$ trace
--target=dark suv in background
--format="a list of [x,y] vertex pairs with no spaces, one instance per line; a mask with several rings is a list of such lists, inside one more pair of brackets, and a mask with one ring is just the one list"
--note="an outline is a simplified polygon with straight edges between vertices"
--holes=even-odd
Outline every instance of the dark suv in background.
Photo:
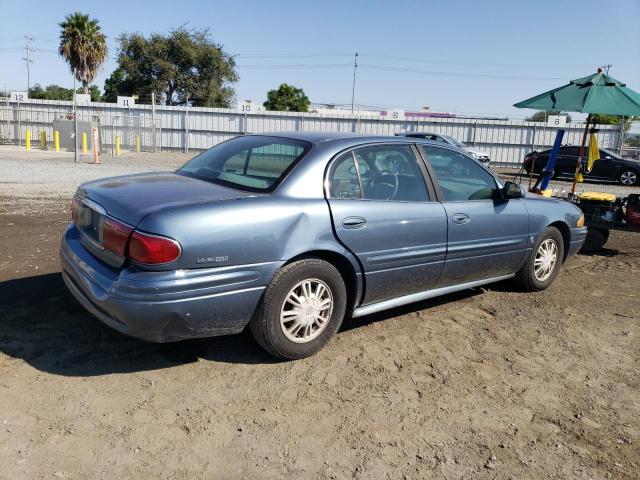
[[[600,149],[600,160],[595,162],[592,171],[583,174],[585,179],[594,180],[616,181],[624,185],[636,185],[640,183],[640,161],[624,158],[606,149]],[[574,176],[579,150],[579,146],[564,146],[560,148],[553,175],[553,178]],[[538,174],[542,172],[550,155],[551,149],[540,152],[534,151],[526,155],[523,166],[528,175],[532,169],[534,173]],[[587,159],[583,158],[583,171]],[[588,150],[585,147],[585,158]]]

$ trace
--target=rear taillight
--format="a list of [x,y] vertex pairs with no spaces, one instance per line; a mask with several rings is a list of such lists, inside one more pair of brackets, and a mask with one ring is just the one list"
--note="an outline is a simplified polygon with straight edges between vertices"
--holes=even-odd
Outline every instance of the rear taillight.
[[102,246],[107,249],[121,256],[124,256],[128,240],[133,228],[123,223],[109,217],[104,217],[102,224]]
[[181,252],[181,247],[176,241],[169,238],[153,235],[145,234],[138,231],[133,231],[129,241],[129,257],[135,261],[144,264],[160,264],[172,262],[180,256]]
[[71,214],[73,223],[77,224],[78,222],[78,214],[81,203],[81,200],[75,194],[72,199],[71,206]]

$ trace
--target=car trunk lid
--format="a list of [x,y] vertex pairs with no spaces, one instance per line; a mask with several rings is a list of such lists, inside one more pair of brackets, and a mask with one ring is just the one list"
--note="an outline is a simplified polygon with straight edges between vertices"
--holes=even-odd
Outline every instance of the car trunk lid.
[[93,209],[135,227],[145,216],[160,210],[198,203],[227,200],[249,196],[257,194],[223,186],[195,178],[170,172],[160,172],[108,178],[94,181],[82,185],[78,191],[78,196],[91,206],[101,207],[104,211],[94,208]]
[[257,194],[218,185],[213,183],[187,176],[167,172],[134,175],[102,179],[83,184],[76,194],[78,204],[74,216],[74,222],[82,234],[82,243],[92,254],[113,267],[121,267],[126,260],[123,253],[105,247],[105,225],[116,228],[115,233],[127,237],[144,217],[160,210],[201,203],[236,199]]

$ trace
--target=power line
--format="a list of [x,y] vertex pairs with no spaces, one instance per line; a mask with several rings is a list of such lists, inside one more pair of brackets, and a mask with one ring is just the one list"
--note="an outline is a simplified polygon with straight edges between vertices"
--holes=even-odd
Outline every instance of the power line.
[[361,55],[358,53],[354,59],[354,63],[326,63],[322,64],[308,63],[303,63],[255,64],[242,64],[236,65],[237,68],[244,69],[276,69],[299,68],[336,68],[353,67],[355,69],[359,67],[369,69],[407,73],[422,75],[447,76],[468,77],[519,80],[566,80],[566,77],[548,77],[524,75],[513,75],[473,72],[460,72],[433,70],[424,70],[398,66],[362,63],[358,63],[357,58]]
[[348,63],[332,63],[328,64],[256,64],[236,65],[237,68],[265,69],[271,69],[294,68],[322,68],[345,67],[350,67],[354,64]]
[[[582,68],[592,68],[593,64],[547,64],[519,63],[482,62],[468,61],[459,61],[444,59],[432,59],[413,56],[406,56],[360,53],[359,51],[359,56],[363,58],[376,58],[410,62],[434,64],[444,64],[448,65],[497,68],[539,69],[542,68],[567,68],[571,69]],[[318,58],[341,57],[349,57],[353,55],[349,53],[284,53],[280,54],[264,53],[240,53],[232,56],[243,58],[262,58],[266,59],[275,58]]]
[[516,75],[510,75],[492,74],[472,72],[459,72],[437,71],[422,70],[402,67],[397,67],[384,65],[368,64],[360,64],[360,67],[364,68],[409,73],[424,75],[450,76],[469,77],[503,79],[518,80],[567,80],[563,77],[545,77],[525,75],[518,76]]
[[465,66],[499,68],[549,68],[553,69],[558,68],[593,68],[592,64],[571,65],[569,64],[540,64],[524,63],[526,64],[510,63],[482,62],[454,61],[445,59],[428,59],[412,56],[404,56],[386,55],[361,53],[361,57],[366,57],[387,59],[432,64],[443,64],[459,66]]
[[248,58],[319,58],[342,57],[349,57],[354,54],[342,53],[293,53],[270,54],[258,53],[240,53],[232,55],[235,57]]

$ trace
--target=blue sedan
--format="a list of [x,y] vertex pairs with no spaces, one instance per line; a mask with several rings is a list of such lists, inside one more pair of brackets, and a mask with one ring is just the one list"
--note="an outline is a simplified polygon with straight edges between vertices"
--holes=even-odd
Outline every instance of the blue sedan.
[[581,210],[566,202],[523,193],[517,184],[501,181],[460,149],[419,139],[319,133],[286,133],[236,137],[201,153],[175,172],[141,174],[91,181],[79,187],[72,201],[72,221],[65,232],[61,244],[62,275],[71,293],[90,312],[112,328],[146,340],[160,342],[237,333],[249,326],[258,343],[274,356],[287,359],[303,358],[320,350],[339,329],[345,317],[354,318],[441,295],[511,278],[525,291],[543,291],[554,281],[562,264],[581,247],[587,234]]

